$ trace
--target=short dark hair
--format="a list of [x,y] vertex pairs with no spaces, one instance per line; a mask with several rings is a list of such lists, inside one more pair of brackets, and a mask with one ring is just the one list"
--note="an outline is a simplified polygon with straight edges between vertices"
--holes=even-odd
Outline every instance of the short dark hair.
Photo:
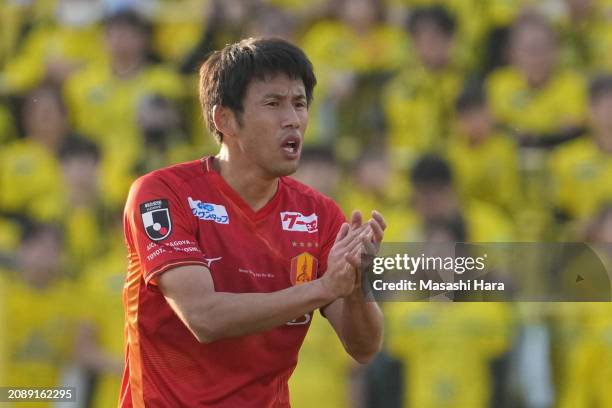
[[596,101],[603,96],[608,95],[608,94],[612,95],[612,74],[605,73],[607,74],[601,74],[597,76],[590,82],[589,89],[589,98],[591,103]]
[[248,38],[236,43],[225,46],[222,50],[214,51],[203,64],[200,69],[200,100],[204,116],[209,130],[214,135],[218,142],[222,142],[223,135],[215,128],[212,116],[212,110],[215,105],[223,106],[232,110],[240,121],[240,115],[243,111],[243,100],[248,86],[253,79],[263,80],[278,74],[284,74],[293,79],[301,79],[305,87],[307,102],[310,106],[316,81],[312,64],[301,49],[285,40],[273,38]]
[[418,186],[433,186],[438,187],[451,185],[453,181],[453,177],[451,168],[447,161],[435,154],[426,154],[417,160],[410,173],[410,179],[413,185]]
[[31,219],[23,219],[21,225],[21,242],[22,244],[34,241],[43,235],[48,233],[53,234],[58,242],[63,242],[64,234],[60,224],[36,221]]
[[126,25],[131,26],[149,35],[153,28],[151,24],[141,13],[131,8],[127,7],[112,12],[105,16],[104,20],[104,24],[106,28],[116,25]]
[[94,142],[78,135],[71,135],[66,137],[60,146],[58,152],[59,159],[63,161],[78,156],[86,156],[92,158],[94,161],[99,162],[101,154],[98,145]]
[[449,37],[453,36],[456,30],[456,21],[452,14],[444,7],[440,5],[428,6],[415,8],[408,18],[407,26],[410,33],[414,35],[417,30],[419,25],[425,22],[433,24],[441,31]]
[[557,41],[557,35],[552,25],[547,17],[538,13],[533,12],[529,12],[519,16],[514,22],[510,28],[510,36],[511,42],[516,37],[517,33],[526,28],[534,28],[541,29],[547,32],[547,33],[553,41]]
[[455,108],[458,113],[462,113],[475,108],[484,108],[487,104],[487,99],[485,90],[480,81],[468,81],[455,101]]

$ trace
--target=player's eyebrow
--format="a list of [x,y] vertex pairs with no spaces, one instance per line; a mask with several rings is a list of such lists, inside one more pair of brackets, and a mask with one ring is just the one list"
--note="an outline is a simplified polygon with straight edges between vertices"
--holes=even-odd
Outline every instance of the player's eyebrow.
[[[288,95],[283,93],[269,93],[264,95],[262,99],[284,99],[288,97]],[[292,99],[298,99],[302,100],[302,99],[306,100],[306,97],[304,93],[300,92],[300,93],[292,97]]]

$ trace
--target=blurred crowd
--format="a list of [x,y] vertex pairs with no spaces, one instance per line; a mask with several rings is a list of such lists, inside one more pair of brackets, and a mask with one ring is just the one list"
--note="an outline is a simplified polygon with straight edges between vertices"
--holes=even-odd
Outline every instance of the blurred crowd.
[[[49,386],[64,384],[78,387],[78,407],[115,407],[123,364],[123,309],[121,296],[126,265],[121,212],[131,182],[140,175],[163,166],[216,153],[218,146],[204,128],[198,97],[198,67],[211,51],[248,36],[280,36],[302,47],[313,63],[318,80],[298,178],[335,199],[347,214],[353,209],[382,211],[388,221],[387,242],[585,242],[604,245],[612,242],[612,52],[612,0],[226,0],[0,0],[0,386]],[[314,319],[290,383],[294,407],[604,407],[612,407],[612,308],[605,303],[398,303],[383,303],[387,321],[385,347],[373,363],[361,368],[350,363],[329,325],[319,315]],[[605,265],[612,252],[604,252],[601,258]]]

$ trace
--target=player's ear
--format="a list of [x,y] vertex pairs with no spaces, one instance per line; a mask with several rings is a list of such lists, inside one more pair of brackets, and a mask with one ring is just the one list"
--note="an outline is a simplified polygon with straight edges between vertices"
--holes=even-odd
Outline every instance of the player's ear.
[[212,119],[216,129],[225,136],[231,137],[235,134],[236,130],[236,123],[235,118],[233,112],[229,108],[219,105],[213,105]]

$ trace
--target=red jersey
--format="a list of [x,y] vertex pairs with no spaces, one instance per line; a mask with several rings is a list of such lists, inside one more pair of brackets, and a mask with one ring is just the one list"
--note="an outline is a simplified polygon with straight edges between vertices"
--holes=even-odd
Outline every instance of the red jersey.
[[327,258],[344,217],[334,201],[289,177],[281,177],[274,197],[260,210],[254,212],[212,167],[212,158],[204,158],[153,172],[138,179],[132,186],[125,209],[124,224],[129,263],[124,293],[126,316],[126,363],[120,399],[120,407],[289,407],[288,380],[297,362],[297,356],[312,317],[310,313],[269,331],[205,344],[199,343],[170,307],[156,284],[156,277],[174,267],[191,264],[202,264],[210,270],[216,291],[238,293],[273,292],[321,277],[327,266]]

